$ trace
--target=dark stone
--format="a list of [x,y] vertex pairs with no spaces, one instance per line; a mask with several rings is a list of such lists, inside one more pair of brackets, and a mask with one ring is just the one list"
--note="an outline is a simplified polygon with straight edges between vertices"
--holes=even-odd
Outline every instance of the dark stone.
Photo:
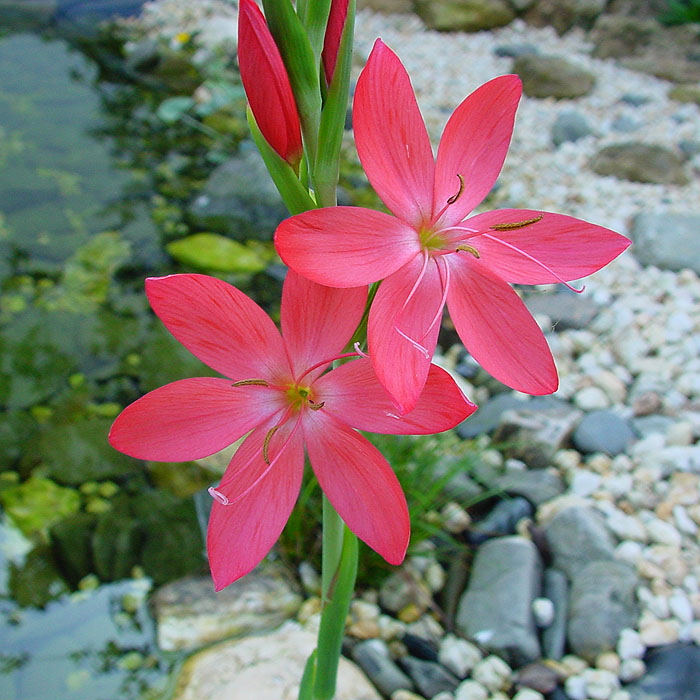
[[627,563],[616,561],[594,561],[571,575],[571,587],[569,599],[569,617],[567,629],[569,646],[574,653],[592,662],[601,652],[614,650],[620,633],[623,629],[634,626],[637,621],[638,609],[635,598],[635,591],[638,584],[638,578],[635,571]]
[[359,642],[354,648],[352,654],[354,660],[383,694],[388,696],[400,689],[412,690],[414,686],[412,681],[396,664],[391,658],[387,645],[382,639],[370,639]]
[[620,101],[635,107],[638,107],[647,104],[651,101],[651,98],[645,95],[628,93],[630,94],[625,94],[620,97]]
[[658,213],[640,213],[633,220],[631,234],[634,244],[635,256],[643,264],[654,265],[661,268],[676,271],[689,268],[700,274],[700,248],[697,244],[697,233],[700,228],[700,215],[690,213],[670,212],[660,212]]
[[414,10],[429,28],[439,31],[459,31],[474,32],[507,25],[515,18],[515,13],[510,4],[505,0],[414,0]]
[[600,309],[599,305],[588,295],[580,295],[566,289],[552,293],[530,293],[523,298],[532,314],[546,314],[551,320],[555,330],[574,329],[586,328],[597,315]]
[[568,142],[574,142],[580,139],[595,133],[588,120],[584,115],[579,112],[573,111],[567,111],[559,114],[556,119],[552,127],[552,143],[557,147],[563,143]]
[[561,659],[564,654],[566,645],[566,633],[568,609],[568,582],[565,574],[556,569],[548,568],[544,571],[543,584],[543,596],[551,600],[554,606],[554,618],[551,624],[542,631],[542,645],[543,655],[547,658],[557,660]]
[[523,92],[530,97],[541,98],[552,97],[558,99],[570,99],[586,95],[593,89],[595,82],[595,77],[590,73],[564,58],[557,56],[529,54],[515,58],[513,65],[513,71],[519,75],[523,82]]
[[600,514],[591,508],[580,506],[571,506],[557,513],[545,527],[544,531],[553,562],[554,567],[564,572],[570,579],[585,566],[592,562],[613,559],[615,543]]
[[430,661],[421,660],[410,656],[400,658],[399,662],[404,669],[411,677],[420,693],[426,697],[431,698],[441,692],[453,692],[460,683],[459,679],[444,667],[437,663]]
[[478,545],[491,538],[514,534],[517,523],[524,518],[531,517],[533,513],[533,508],[529,501],[524,498],[518,497],[499,501],[491,511],[482,519],[470,526],[467,532],[467,539],[471,544]]
[[438,647],[436,643],[431,640],[423,638],[411,633],[407,633],[402,637],[402,641],[408,650],[410,655],[424,660],[437,662],[438,658]]
[[536,506],[551,500],[564,492],[565,488],[561,478],[556,470],[544,469],[508,469],[493,482],[495,487],[511,495],[517,495],[525,498]]
[[[25,557],[21,565],[13,563],[10,564],[8,573],[7,588],[11,598],[19,605],[23,607],[41,607],[51,600],[67,592],[67,587],[56,567],[50,552],[46,546],[39,546],[31,550]],[[6,627],[3,631],[3,636],[7,631]],[[6,646],[3,642],[3,652]]]
[[679,142],[678,147],[681,152],[687,159],[691,159],[700,153],[700,141],[694,140],[684,139]]
[[554,691],[558,685],[561,679],[560,675],[555,669],[551,668],[543,663],[531,663],[519,669],[515,677],[515,683],[517,688],[530,688],[544,694],[548,694]]
[[603,176],[613,176],[619,179],[642,183],[683,185],[688,184],[688,178],[685,172],[682,159],[673,151],[661,145],[638,142],[630,142],[606,146],[595,154],[590,161],[590,167],[596,173]]
[[657,648],[648,653],[645,658],[646,666],[646,673],[642,678],[626,686],[625,689],[630,693],[632,700],[697,700],[700,693],[700,647],[694,644],[676,644]]
[[516,409],[523,406],[524,401],[509,393],[501,393],[488,400],[485,404],[481,405],[475,413],[455,428],[460,437],[464,439],[470,439],[478,436],[482,434],[487,434],[492,432],[497,428],[501,421],[501,417],[504,412],[510,409]]
[[572,437],[572,441],[577,450],[585,454],[603,452],[611,456],[615,456],[624,452],[629,445],[634,441],[636,436],[629,422],[609,410],[596,410],[588,413],[584,416],[574,431]]
[[468,587],[460,601],[456,618],[456,628],[463,635],[503,657],[516,666],[535,661],[540,657],[540,649],[532,613],[532,602],[540,593],[541,564],[538,551],[533,542],[517,535],[490,540],[480,547],[475,558]]
[[516,58],[524,55],[539,54],[539,48],[533,44],[524,43],[522,44],[510,44],[497,46],[494,50],[494,54],[499,57],[505,57]]
[[552,26],[560,35],[575,27],[581,27],[587,30],[591,28],[597,18],[605,9],[607,0],[539,0],[531,5],[524,15],[527,22],[536,26]]

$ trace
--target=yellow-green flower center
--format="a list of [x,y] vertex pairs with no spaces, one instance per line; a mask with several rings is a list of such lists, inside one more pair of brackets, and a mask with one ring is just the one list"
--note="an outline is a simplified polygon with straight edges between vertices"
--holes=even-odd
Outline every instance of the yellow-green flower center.
[[425,226],[418,229],[419,242],[423,251],[429,253],[443,249],[447,241],[445,236],[439,231],[437,231],[430,227]]

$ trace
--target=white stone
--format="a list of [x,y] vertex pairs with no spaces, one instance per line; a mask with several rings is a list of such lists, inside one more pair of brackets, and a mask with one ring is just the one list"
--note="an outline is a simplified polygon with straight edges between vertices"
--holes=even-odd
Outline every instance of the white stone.
[[589,386],[580,390],[574,395],[573,400],[575,405],[583,410],[587,411],[603,409],[610,406],[610,401],[606,393],[599,386]]
[[554,619],[555,611],[553,602],[548,598],[541,597],[533,600],[532,605],[533,616],[538,627],[545,628],[550,626]]
[[680,546],[682,539],[680,533],[673,525],[658,518],[651,518],[645,525],[649,539],[653,542],[673,546]]
[[617,645],[617,652],[622,660],[633,658],[642,658],[646,651],[646,646],[643,642],[639,633],[635,630],[628,628],[621,630]]
[[646,667],[645,662],[640,658],[629,658],[623,660],[620,667],[619,676],[620,680],[625,683],[630,682],[639,678],[645,673]]
[[559,661],[562,667],[568,675],[581,675],[588,666],[587,662],[583,659],[573,654],[567,654]]
[[586,685],[586,679],[581,675],[573,675],[566,679],[564,687],[567,694],[570,700],[586,700],[587,696]]
[[671,425],[666,432],[666,444],[669,446],[687,446],[693,444],[693,425],[688,421],[680,421]]
[[582,497],[588,496],[598,489],[602,481],[602,476],[586,469],[578,469],[573,472],[573,477],[570,486],[570,491],[577,496]]
[[592,700],[608,700],[614,691],[620,687],[619,679],[616,674],[610,671],[602,669],[586,669],[583,673],[583,677],[585,681],[586,695]]
[[426,569],[424,573],[424,580],[431,592],[436,593],[442,589],[445,583],[446,577],[446,573],[443,567],[437,562],[433,561]]
[[619,689],[614,691],[612,695],[610,696],[610,700],[632,700],[632,696],[631,696],[630,692],[624,689]]
[[672,511],[675,523],[678,529],[682,532],[689,535],[694,536],[698,533],[698,525],[692,520],[683,506],[679,504],[674,506]]
[[431,698],[431,700],[454,700],[454,697],[452,693],[447,691],[442,691],[436,695]]
[[668,603],[671,612],[680,622],[685,623],[693,622],[693,611],[692,606],[687,596],[680,590],[676,589],[670,597]]
[[625,561],[632,564],[636,564],[643,556],[643,547],[639,542],[627,540],[620,543],[616,548],[614,553],[616,558],[622,561]]
[[607,514],[606,523],[612,532],[619,538],[623,540],[630,540],[642,542],[646,542],[647,538],[647,531],[643,524],[637,517],[626,514],[618,509],[614,509]]
[[485,687],[476,681],[470,679],[462,682],[457,688],[454,693],[455,700],[487,700],[489,693]]
[[544,700],[544,695],[536,690],[529,688],[522,688],[513,696],[513,700]]
[[611,651],[606,651],[598,655],[595,660],[595,667],[599,669],[605,670],[613,673],[618,674],[620,668],[621,662],[619,655],[615,652]]
[[674,619],[664,620],[648,619],[640,621],[640,636],[643,643],[647,646],[657,646],[674,643],[679,640],[680,624]]
[[458,678],[463,678],[482,660],[483,656],[479,648],[467,640],[448,634],[441,640],[438,655],[438,661],[444,666],[454,673]]
[[500,690],[508,690],[511,684],[511,669],[505,661],[494,655],[490,655],[477,664],[472,671],[472,677],[488,689],[493,692]]
[[467,512],[456,502],[450,501],[441,509],[441,516],[443,521],[443,525],[448,532],[455,534],[463,532],[471,523],[471,518]]

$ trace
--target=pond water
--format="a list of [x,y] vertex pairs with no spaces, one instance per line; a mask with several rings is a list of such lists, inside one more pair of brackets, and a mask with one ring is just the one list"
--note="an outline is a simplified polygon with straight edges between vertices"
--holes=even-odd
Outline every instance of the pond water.
[[[0,12],[0,381],[0,601],[0,697],[21,700],[167,698],[169,675],[177,661],[156,651],[145,598],[151,587],[190,573],[206,573],[202,536],[193,497],[219,478],[216,468],[197,464],[169,465],[138,462],[111,450],[105,436],[119,409],[145,392],[177,378],[210,373],[174,341],[150,313],[143,292],[144,277],[182,271],[212,272],[244,289],[273,312],[281,278],[269,239],[283,211],[273,192],[253,186],[249,172],[258,165],[248,145],[238,146],[245,129],[242,93],[228,56],[210,56],[198,65],[186,37],[178,47],[124,34],[124,29],[98,30],[94,24],[47,30],[46,15],[33,26],[22,16],[21,31],[10,31]],[[189,96],[198,85],[203,96],[196,103]]]

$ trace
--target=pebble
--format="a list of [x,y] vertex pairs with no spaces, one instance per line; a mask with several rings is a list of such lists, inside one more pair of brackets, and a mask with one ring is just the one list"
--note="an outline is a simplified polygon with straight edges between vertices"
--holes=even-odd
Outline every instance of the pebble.
[[650,647],[671,644],[679,640],[680,625],[677,621],[672,619],[666,620],[660,620],[652,618],[644,619],[643,616],[640,625],[640,637],[642,641],[646,646]]
[[494,655],[489,655],[475,666],[472,672],[472,678],[480,683],[489,690],[493,692],[501,690],[508,690],[511,685],[511,676],[512,672],[510,666],[500,658]]
[[462,682],[457,688],[454,693],[454,700],[487,700],[489,696],[489,690],[480,683],[474,680],[469,679]]
[[548,598],[535,598],[532,603],[532,610],[536,625],[541,628],[549,627],[553,622],[555,614],[554,603]]
[[638,679],[645,673],[646,667],[644,661],[640,658],[630,658],[626,659],[623,659],[620,665],[619,674],[618,674],[621,681],[626,683]]
[[651,518],[645,524],[648,536],[651,541],[661,544],[669,545],[675,547],[680,546],[682,539],[680,533],[673,525],[658,518]]
[[464,639],[448,633],[441,641],[438,653],[438,661],[460,678],[466,677],[471,670],[482,660],[483,656],[478,647],[470,642]]
[[513,696],[513,700],[545,700],[543,694],[539,692],[529,688],[524,688],[517,691],[515,695]]

